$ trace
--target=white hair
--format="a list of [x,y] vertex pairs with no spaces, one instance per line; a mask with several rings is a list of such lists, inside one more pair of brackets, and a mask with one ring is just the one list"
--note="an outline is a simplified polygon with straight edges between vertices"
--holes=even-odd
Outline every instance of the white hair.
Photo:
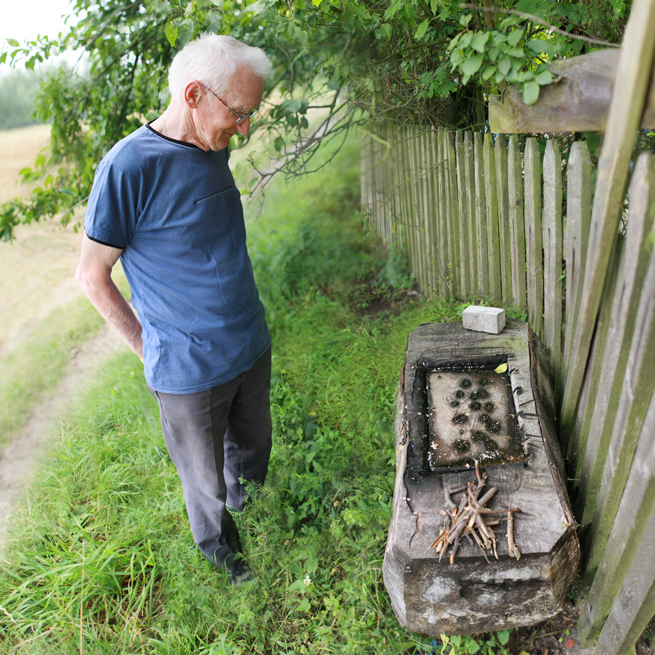
[[195,40],[188,43],[175,56],[170,67],[168,76],[170,95],[174,98],[182,94],[188,83],[195,80],[207,85],[216,93],[220,94],[226,91],[231,77],[240,66],[247,66],[259,77],[266,79],[272,73],[272,66],[265,52],[259,48],[249,46],[230,36],[205,33]]

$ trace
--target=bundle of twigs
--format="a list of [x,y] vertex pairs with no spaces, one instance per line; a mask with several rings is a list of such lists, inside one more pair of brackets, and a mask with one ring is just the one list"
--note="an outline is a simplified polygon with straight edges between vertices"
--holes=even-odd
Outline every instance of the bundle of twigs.
[[[440,510],[445,520],[438,537],[430,547],[435,549],[440,561],[451,544],[450,563],[454,562],[462,536],[466,537],[472,545],[475,541],[488,562],[487,552],[492,553],[498,559],[496,537],[492,527],[500,522],[493,516],[507,514],[507,535],[509,554],[519,560],[520,552],[514,541],[513,529],[514,513],[522,511],[518,508],[495,510],[488,509],[486,505],[497,491],[497,487],[492,487],[480,498],[481,490],[486,486],[487,472],[481,471],[477,460],[475,464],[476,481],[455,489],[444,488],[445,501],[450,511]],[[453,501],[452,495],[464,492],[458,504]]]

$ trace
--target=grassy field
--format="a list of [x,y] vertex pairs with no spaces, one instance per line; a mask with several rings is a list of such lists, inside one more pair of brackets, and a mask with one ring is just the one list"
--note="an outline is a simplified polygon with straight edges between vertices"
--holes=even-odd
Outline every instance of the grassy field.
[[[97,332],[103,321],[83,295],[74,277],[83,232],[73,230],[74,223],[65,227],[55,218],[36,224],[18,226],[13,243],[0,242],[0,278],[6,282],[0,286],[0,423],[0,446],[10,441],[33,409],[56,385],[64,373],[72,352]],[[30,164],[49,139],[49,126],[36,126],[0,132],[0,150],[3,154],[0,170],[0,201],[27,195],[28,189],[17,184],[19,169]],[[119,266],[114,276],[123,291],[130,293]],[[82,220],[82,212],[76,218]]]
[[274,447],[268,481],[238,520],[257,582],[236,590],[198,554],[189,531],[179,482],[160,433],[156,406],[146,389],[140,363],[130,354],[117,358],[86,396],[81,410],[58,431],[44,469],[21,512],[16,513],[0,575],[0,653],[158,653],[215,655],[305,653],[407,653],[431,651],[430,640],[400,629],[381,581],[381,564],[389,521],[394,474],[393,415],[395,389],[407,332],[422,321],[458,319],[456,305],[415,301],[399,254],[391,258],[360,226],[356,145],[351,144],[330,170],[287,186],[279,179],[269,190],[263,215],[250,223],[250,249],[274,338]]

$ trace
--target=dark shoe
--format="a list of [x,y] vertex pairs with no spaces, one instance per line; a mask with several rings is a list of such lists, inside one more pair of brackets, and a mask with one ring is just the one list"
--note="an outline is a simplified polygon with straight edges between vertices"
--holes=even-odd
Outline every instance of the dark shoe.
[[230,556],[226,561],[225,565],[227,572],[228,580],[231,585],[239,586],[253,579],[254,577],[252,572],[247,565],[245,561],[238,555],[234,556]]

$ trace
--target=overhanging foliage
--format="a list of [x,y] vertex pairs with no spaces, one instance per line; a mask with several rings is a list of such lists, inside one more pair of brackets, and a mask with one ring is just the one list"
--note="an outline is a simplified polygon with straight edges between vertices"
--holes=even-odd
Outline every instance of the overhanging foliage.
[[[254,128],[267,131],[282,157],[278,170],[295,173],[311,171],[311,160],[322,140],[344,136],[353,126],[366,122],[419,123],[457,127],[483,126],[486,120],[485,94],[501,90],[506,83],[521,83],[525,101],[536,102],[539,86],[552,81],[541,65],[554,57],[570,56],[599,47],[599,41],[619,43],[630,3],[622,0],[590,0],[548,3],[543,0],[504,0],[496,4],[466,5],[448,0],[138,0],[134,2],[77,0],[72,11],[78,22],[58,39],[44,38],[21,45],[12,39],[0,59],[31,68],[67,47],[78,51],[91,62],[87,73],[63,68],[47,75],[39,93],[37,118],[53,121],[51,149],[21,173],[25,181],[41,180],[28,201],[5,203],[0,210],[0,236],[9,241],[15,225],[63,212],[63,223],[68,221],[72,210],[87,199],[97,164],[113,144],[162,111],[167,104],[166,71],[177,49],[204,31],[229,34],[266,50],[276,68],[264,114]],[[319,105],[328,115],[307,140],[309,110]],[[298,145],[285,153],[284,145],[292,135]],[[271,177],[271,170],[258,178]]]

